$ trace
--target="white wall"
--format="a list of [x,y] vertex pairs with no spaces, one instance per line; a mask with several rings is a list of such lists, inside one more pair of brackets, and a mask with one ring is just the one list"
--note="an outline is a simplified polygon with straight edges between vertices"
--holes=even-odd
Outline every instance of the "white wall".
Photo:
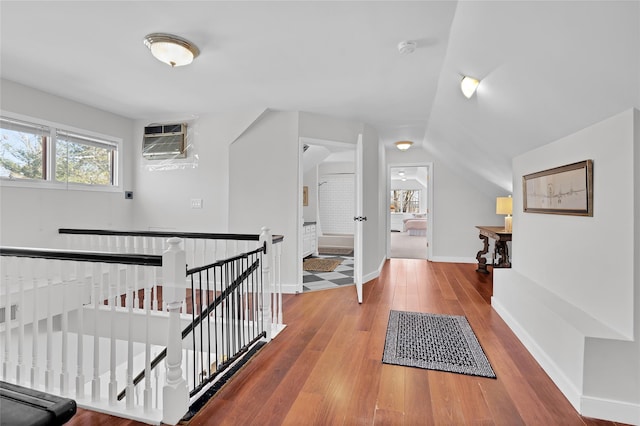
[[[433,163],[433,204],[430,208],[433,221],[432,261],[475,262],[475,257],[482,245],[476,225],[500,226],[504,224],[504,217],[495,214],[495,197],[509,195],[498,193],[493,196],[489,196],[472,185],[464,178],[423,148],[414,145],[409,151],[402,152],[396,149],[386,149],[386,162],[388,166],[401,166]],[[513,256],[519,255],[514,249]]]
[[[136,186],[134,197],[135,214],[134,225],[135,229],[145,230],[161,228],[182,231],[213,232],[227,232],[228,227],[229,169],[229,147],[233,140],[255,121],[264,111],[260,110],[231,114],[202,115],[198,117],[188,116],[156,117],[152,120],[137,120],[135,130],[136,140],[142,141],[143,127],[153,122],[188,122],[188,141],[187,158],[176,160],[148,160],[142,158],[140,149],[135,149],[135,158],[134,171]],[[191,199],[202,199],[202,209],[192,209]],[[251,233],[259,233],[260,228],[245,231]]]
[[[62,227],[77,228],[128,229],[131,225],[133,210],[133,201],[125,199],[123,191],[109,192],[57,189],[41,189],[4,186],[0,187],[0,232],[2,245],[52,247],[57,245],[57,230]],[[128,119],[6,80],[2,80],[0,86],[0,108],[5,111],[115,137],[123,140],[123,190],[131,190],[133,185],[131,174],[133,146],[138,147],[133,136],[133,122]]]
[[[604,323],[623,334],[631,336],[633,332],[633,274],[634,254],[633,248],[634,202],[633,123],[633,112],[629,111],[515,158],[513,162],[514,184],[514,233],[513,250],[524,255],[513,260],[515,270]],[[594,217],[522,213],[522,186],[517,184],[523,175],[592,158],[594,165]],[[606,292],[602,291],[606,282]]]
[[[638,255],[640,248],[640,181],[640,113],[636,110],[629,110],[559,140],[515,158],[513,164],[514,194],[513,247],[518,256],[514,259],[512,269],[494,272],[494,293],[492,304],[536,358],[569,400],[583,415],[640,425],[640,284]],[[592,158],[594,165],[594,212],[592,217],[523,213],[522,208],[522,189],[520,183],[523,175]]]
[[244,133],[229,147],[229,231],[234,232],[250,232],[263,226],[269,226],[273,234],[285,235],[282,245],[282,272],[281,279],[284,285],[292,286],[297,283],[298,206],[302,204],[302,193],[298,194],[298,158],[299,154],[298,133],[298,113],[267,111],[255,124]]

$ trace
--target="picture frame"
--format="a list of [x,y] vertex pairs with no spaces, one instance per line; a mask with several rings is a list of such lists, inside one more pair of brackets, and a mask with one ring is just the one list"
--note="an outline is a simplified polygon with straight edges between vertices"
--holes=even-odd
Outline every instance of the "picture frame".
[[587,160],[570,164],[530,174],[522,176],[523,192],[523,211],[529,213],[539,213],[584,216],[593,217],[593,160]]
[[303,186],[303,206],[308,206],[308,186]]

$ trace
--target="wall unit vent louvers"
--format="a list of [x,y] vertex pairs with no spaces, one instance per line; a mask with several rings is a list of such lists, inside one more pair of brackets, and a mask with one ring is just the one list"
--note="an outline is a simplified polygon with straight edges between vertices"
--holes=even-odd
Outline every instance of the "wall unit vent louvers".
[[161,159],[186,158],[186,147],[185,143],[187,126],[186,124],[166,124],[164,125],[152,125],[144,127],[143,145],[142,154],[144,158],[152,160]]

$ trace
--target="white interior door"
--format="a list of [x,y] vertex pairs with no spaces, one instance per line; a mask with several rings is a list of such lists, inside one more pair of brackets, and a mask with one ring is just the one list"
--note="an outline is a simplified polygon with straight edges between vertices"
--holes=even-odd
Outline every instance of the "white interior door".
[[355,190],[354,243],[354,277],[357,293],[358,303],[362,303],[363,299],[363,241],[363,222],[367,220],[363,213],[363,157],[362,134],[359,134],[356,148],[355,171]]

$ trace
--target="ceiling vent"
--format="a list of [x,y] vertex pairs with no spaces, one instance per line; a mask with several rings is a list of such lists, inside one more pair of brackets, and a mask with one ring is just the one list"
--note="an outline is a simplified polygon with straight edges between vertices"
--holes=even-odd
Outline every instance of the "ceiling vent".
[[145,126],[144,131],[142,154],[144,158],[152,160],[161,159],[186,158],[186,143],[185,145],[187,125],[183,123],[181,124],[173,124],[155,125]]

